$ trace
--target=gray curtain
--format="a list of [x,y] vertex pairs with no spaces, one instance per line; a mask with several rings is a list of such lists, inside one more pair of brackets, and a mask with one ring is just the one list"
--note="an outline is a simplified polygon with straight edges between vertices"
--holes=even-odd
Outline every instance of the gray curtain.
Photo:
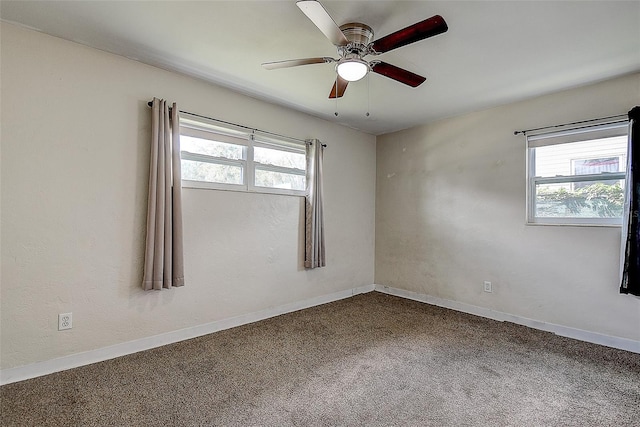
[[322,267],[326,265],[325,254],[325,240],[323,206],[323,188],[322,184],[323,176],[323,157],[324,145],[318,140],[308,140],[306,146],[306,155],[307,159],[306,170],[306,192],[305,215],[305,268],[311,268]]
[[143,287],[146,290],[184,286],[183,234],[182,223],[180,145],[178,110],[175,103],[169,108],[166,101],[154,98],[152,102],[152,130],[146,242]]

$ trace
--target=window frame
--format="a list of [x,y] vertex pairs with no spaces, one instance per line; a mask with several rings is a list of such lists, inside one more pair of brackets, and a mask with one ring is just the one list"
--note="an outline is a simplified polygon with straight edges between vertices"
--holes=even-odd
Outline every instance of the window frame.
[[305,167],[306,165],[306,142],[292,138],[280,136],[229,124],[222,125],[213,121],[202,118],[195,119],[180,115],[180,136],[184,135],[214,141],[235,144],[243,147],[243,154],[242,159],[232,159],[185,151],[181,149],[181,160],[188,160],[223,165],[240,166],[243,184],[238,184],[182,179],[182,188],[188,188],[220,190],[283,195],[306,196],[306,188],[302,190],[260,186],[255,184],[255,176],[256,170],[290,174],[304,177],[306,181],[306,170],[262,163],[254,161],[254,147],[261,147],[279,151],[298,153],[305,155]]
[[[603,172],[596,174],[574,175],[561,175],[545,177],[531,175],[536,169],[535,156],[531,154],[535,148],[552,145],[557,145],[601,139],[628,135],[628,120],[590,125],[577,128],[531,134],[526,134],[526,225],[535,225],[578,226],[589,226],[620,227],[622,223],[622,218],[602,218],[592,217],[588,218],[568,217],[539,217],[535,216],[536,208],[536,186],[546,184],[558,184],[562,183],[571,184],[579,182],[596,181],[626,181],[626,172]],[[549,143],[539,142],[545,140],[556,140]]]

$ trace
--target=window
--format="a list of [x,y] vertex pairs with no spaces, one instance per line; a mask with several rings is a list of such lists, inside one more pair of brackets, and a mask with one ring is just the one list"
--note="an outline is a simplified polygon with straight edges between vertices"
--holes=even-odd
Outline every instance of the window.
[[626,122],[618,122],[542,134],[527,136],[528,173],[527,202],[528,222],[538,224],[595,225],[620,225],[623,212],[625,175],[627,159],[627,138],[628,126]]
[[299,195],[304,195],[305,189],[306,148],[303,142],[230,125],[221,126],[213,121],[180,116],[182,178],[184,187],[206,188]]

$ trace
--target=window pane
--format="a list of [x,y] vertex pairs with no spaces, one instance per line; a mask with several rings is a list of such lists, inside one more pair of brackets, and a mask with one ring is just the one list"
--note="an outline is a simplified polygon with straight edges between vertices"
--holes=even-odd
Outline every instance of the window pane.
[[199,154],[203,154],[211,156],[220,157],[231,159],[243,159],[243,147],[239,145],[188,136],[185,135],[181,135],[180,140],[181,150]]
[[622,172],[626,170],[627,136],[616,137],[545,146],[532,149],[532,154],[535,160],[535,169],[534,176],[543,177],[597,174],[611,172]]
[[[256,134],[249,135],[246,129],[223,129],[220,124],[214,129],[209,122],[190,119],[185,126],[181,126],[181,154],[182,178],[186,181],[185,186],[191,186],[195,188],[205,188],[247,191],[268,192],[279,189],[291,191],[274,191],[281,194],[303,194],[305,189],[306,154],[304,145],[274,138],[258,139]],[[246,182],[249,176],[253,182]]]
[[182,179],[188,180],[232,184],[243,184],[243,171],[241,166],[219,164],[202,162],[187,160],[183,159],[181,163],[182,171]]
[[623,188],[624,180],[608,180],[604,181],[588,181],[571,183],[541,184],[535,186],[535,216],[545,218],[561,217],[566,218],[621,218],[623,209],[624,197]]
[[262,187],[269,187],[282,189],[305,190],[305,177],[303,176],[272,171],[261,170],[257,169],[255,172],[255,185]]
[[254,147],[254,160],[259,163],[283,167],[305,170],[306,164],[306,159],[305,154],[285,151],[261,147]]

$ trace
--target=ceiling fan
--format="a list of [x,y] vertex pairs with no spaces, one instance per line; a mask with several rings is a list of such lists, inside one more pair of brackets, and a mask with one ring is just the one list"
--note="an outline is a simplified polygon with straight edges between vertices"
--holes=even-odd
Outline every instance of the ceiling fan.
[[406,45],[446,32],[449,28],[441,16],[437,15],[402,29],[372,42],[374,32],[368,25],[361,23],[349,23],[338,26],[322,5],[317,0],[300,0],[295,3],[301,10],[337,48],[339,59],[328,57],[307,58],[263,63],[263,67],[268,70],[323,63],[336,63],[337,76],[330,94],[329,98],[343,97],[349,82],[360,80],[371,71],[413,87],[417,87],[424,82],[426,78],[412,72],[378,60],[367,61],[365,57],[369,55],[376,56]]

